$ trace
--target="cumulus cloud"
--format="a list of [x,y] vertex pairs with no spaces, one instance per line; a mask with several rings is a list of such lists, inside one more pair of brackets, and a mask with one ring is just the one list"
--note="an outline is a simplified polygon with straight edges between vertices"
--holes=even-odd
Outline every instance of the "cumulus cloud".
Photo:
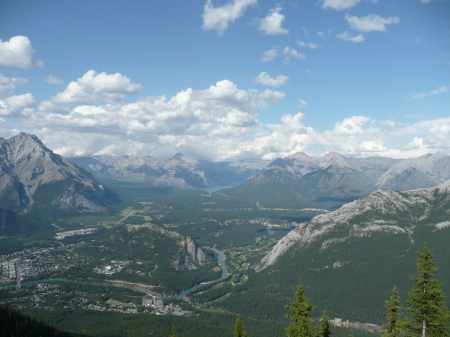
[[276,58],[279,54],[278,51],[278,47],[274,47],[269,50],[263,53],[263,56],[261,60],[262,62],[266,62],[271,61]]
[[228,28],[229,23],[233,23],[239,18],[243,16],[245,12],[248,7],[257,3],[257,0],[235,0],[223,6],[219,7],[214,7],[211,0],[207,0],[204,6],[204,10],[202,15],[203,21],[202,29],[206,31],[212,29],[216,30],[221,37],[224,34]]
[[89,70],[80,78],[76,81],[70,82],[66,89],[51,98],[50,101],[44,101],[39,108],[40,110],[61,108],[63,104],[94,104],[100,101],[111,102],[111,103],[124,101],[124,95],[129,94],[136,95],[142,87],[142,85],[134,83],[126,76],[119,73],[112,74],[98,73],[93,70]]
[[53,84],[58,85],[56,84],[61,84],[64,82],[59,78],[51,74],[47,76],[42,80],[45,82],[50,83],[48,84]]
[[341,10],[350,8],[354,6],[360,2],[362,0],[324,0],[322,6],[323,9],[329,8],[337,10]]
[[[6,96],[0,99],[0,125],[3,135],[9,135],[17,130],[36,134],[52,149],[65,156],[102,154],[115,155],[129,154],[163,156],[179,152],[192,157],[217,160],[264,159],[269,160],[303,151],[313,155],[320,155],[328,151],[336,151],[345,155],[364,157],[370,156],[415,157],[431,152],[450,152],[450,118],[423,120],[409,124],[404,124],[390,120],[378,121],[366,116],[354,116],[337,121],[331,129],[318,131],[306,124],[306,115],[287,113],[277,123],[264,125],[258,119],[258,111],[273,103],[281,103],[286,95],[283,91],[271,90],[242,89],[229,80],[223,80],[205,89],[197,90],[188,88],[171,97],[159,96],[142,97],[133,102],[121,101],[109,103],[78,104],[74,107],[48,100],[40,103],[51,107],[34,111],[35,100],[31,94]],[[90,92],[98,95],[135,92],[136,88],[124,86],[119,88],[95,79],[96,73],[84,80],[74,81],[82,85],[91,85]],[[4,85],[25,81],[0,76],[0,82]],[[298,108],[307,108],[306,100],[298,99]]]
[[431,152],[450,152],[450,118],[424,121],[409,125],[388,121],[377,121],[365,116],[354,116],[337,122],[332,129],[319,132],[305,124],[305,114],[285,114],[277,124],[262,125],[256,118],[253,100],[255,96],[265,96],[270,92],[251,92],[239,89],[230,81],[221,81],[205,90],[186,89],[169,99],[162,97],[145,97],[136,102],[120,106],[80,106],[71,111],[69,115],[50,114],[32,117],[21,122],[20,129],[36,134],[43,139],[46,145],[65,156],[82,155],[114,155],[129,154],[163,156],[179,151],[189,156],[219,160],[260,159],[271,160],[301,151],[314,155],[321,155],[329,151],[336,151],[345,155],[362,157],[373,156],[384,156],[397,158],[416,157]]
[[267,35],[279,35],[286,34],[290,31],[284,28],[282,28],[282,24],[285,18],[284,14],[279,14],[282,9],[281,7],[277,7],[270,10],[269,14],[266,17],[259,20],[259,25],[258,29],[262,31]]
[[[8,41],[2,41],[0,38],[0,68],[17,70],[15,69],[32,69],[36,63],[33,58],[32,53],[33,55],[34,50],[28,37],[24,36],[14,36]],[[38,66],[42,66],[43,62],[40,60],[37,64]]]
[[28,82],[27,79],[21,78],[11,78],[4,76],[0,73],[0,99],[13,95],[17,86],[22,84],[26,84]]
[[297,41],[297,44],[302,47],[307,47],[313,49],[318,49],[316,48],[320,47],[320,45],[312,43],[306,43],[302,41]]
[[[341,10],[350,8],[358,4],[361,0],[322,0],[322,8],[327,9],[325,8],[329,8],[337,10]],[[377,0],[365,0],[374,4],[375,4],[379,1]]]
[[268,74],[265,72],[261,72],[258,76],[254,78],[255,83],[260,83],[267,86],[274,86],[276,87],[285,85],[289,79],[289,77],[284,75],[279,75],[275,78],[273,78]]
[[342,33],[335,36],[344,41],[355,43],[363,42],[364,40],[364,35],[362,34],[356,35],[358,36],[353,36],[349,33],[346,31]]
[[23,116],[27,116],[33,112],[35,104],[35,99],[31,93],[27,93],[27,94],[11,96],[4,99],[0,101],[0,116],[10,116],[17,115],[21,114]]
[[258,94],[257,97],[260,98],[267,100],[273,103],[281,103],[283,100],[285,96],[285,93],[279,91],[267,89],[266,90]]
[[[32,115],[30,119],[22,121],[22,125],[39,129],[62,130],[68,135],[73,133],[78,138],[83,138],[80,134],[86,134],[86,149],[77,143],[77,148],[65,145],[54,146],[66,155],[72,155],[76,153],[117,154],[130,153],[147,154],[151,151],[161,155],[173,151],[180,151],[187,154],[195,153],[199,156],[208,156],[212,158],[226,158],[236,156],[244,156],[244,152],[237,152],[233,144],[249,137],[250,133],[260,129],[261,125],[257,118],[256,108],[266,108],[269,102],[279,103],[286,97],[284,92],[267,89],[263,91],[239,89],[235,83],[224,79],[204,90],[187,89],[170,98],[161,97],[143,97],[132,103],[124,102],[104,105],[84,104],[69,110],[64,107],[52,106]],[[106,140],[114,140],[114,145],[108,144]],[[52,105],[51,100],[41,104]],[[125,146],[132,143],[132,148]],[[91,137],[93,142],[88,141]]]
[[420,93],[413,96],[413,99],[418,99],[433,95],[444,93],[446,93],[449,91],[449,87],[443,86],[440,87],[427,93]]
[[376,31],[386,32],[386,24],[400,23],[400,18],[394,17],[384,18],[378,15],[370,15],[362,17],[351,16],[348,14],[346,14],[345,17],[352,29],[358,30],[363,32],[367,32]]

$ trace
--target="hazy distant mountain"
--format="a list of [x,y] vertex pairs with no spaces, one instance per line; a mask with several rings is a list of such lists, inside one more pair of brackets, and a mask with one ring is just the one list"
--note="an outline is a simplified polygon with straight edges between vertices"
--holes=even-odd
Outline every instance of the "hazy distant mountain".
[[102,179],[116,179],[131,182],[148,182],[158,186],[173,186],[179,188],[200,188],[218,186],[229,186],[238,184],[265,167],[265,164],[261,163],[229,162],[210,162],[202,160],[196,160],[188,158],[179,153],[169,158],[160,158],[148,156],[143,157],[131,156],[111,156],[75,157],[69,159],[74,163],[92,172],[96,178]]
[[95,180],[90,173],[74,165],[63,157],[54,153],[43,144],[36,136],[21,133],[11,138],[7,139],[0,138],[0,207],[15,212],[27,212],[34,209],[45,209],[52,208],[62,210],[70,210],[96,212],[106,210],[105,206],[117,200],[114,193],[106,189]]
[[378,179],[377,186],[382,189],[401,190],[432,186],[442,183],[450,179],[450,156],[442,153],[437,153],[435,154],[429,154],[416,158],[407,159],[400,161],[391,167]]
[[[268,195],[280,199],[289,199],[305,205],[328,200],[335,200],[342,203],[346,200],[352,200],[366,195],[378,189],[405,190],[436,185],[450,179],[450,155],[439,153],[405,160],[379,157],[359,158],[346,157],[334,152],[332,152],[320,157],[309,156],[304,153],[298,153],[288,157],[276,159],[259,173],[249,178],[237,187],[222,192],[229,196],[242,197],[263,197]],[[273,201],[261,199],[263,203]]]

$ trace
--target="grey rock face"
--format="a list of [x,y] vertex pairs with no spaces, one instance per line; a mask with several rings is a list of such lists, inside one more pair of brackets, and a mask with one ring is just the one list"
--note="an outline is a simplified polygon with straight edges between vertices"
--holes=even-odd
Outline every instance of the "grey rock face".
[[[60,209],[75,209],[81,211],[103,211],[108,198],[103,187],[88,173],[82,170],[61,156],[54,153],[43,144],[36,136],[21,133],[11,138],[7,139],[0,138],[0,205],[6,209],[18,212],[29,212],[37,203],[44,207],[43,202],[48,206],[52,205]],[[45,189],[45,203],[40,192]]]
[[203,265],[207,260],[206,256],[202,250],[194,240],[190,237],[186,237],[180,241],[180,246],[181,246],[179,259],[175,261],[174,265],[176,270],[189,269],[195,269],[199,266]]
[[152,231],[159,233],[177,241],[180,248],[176,258],[173,263],[174,268],[178,270],[191,269],[196,269],[201,266],[207,262],[207,258],[205,254],[201,248],[192,238],[188,236],[184,236],[174,231],[171,231],[167,229],[152,223],[148,222],[141,225],[137,225],[127,224],[126,227],[129,232],[136,231],[145,228]]

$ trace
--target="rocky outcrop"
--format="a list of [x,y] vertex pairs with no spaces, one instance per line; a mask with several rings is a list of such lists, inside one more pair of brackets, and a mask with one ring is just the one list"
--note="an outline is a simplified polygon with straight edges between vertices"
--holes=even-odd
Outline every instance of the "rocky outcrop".
[[179,257],[174,263],[175,269],[179,270],[186,269],[195,269],[207,262],[207,257],[197,243],[190,237],[184,237],[180,242],[180,248],[181,246]]
[[155,232],[159,233],[168,237],[174,239],[178,242],[179,249],[173,264],[174,268],[178,270],[191,269],[196,269],[207,262],[207,257],[199,245],[189,236],[184,236],[174,231],[171,231],[161,226],[149,222],[140,225],[130,224],[126,224],[127,231],[132,232],[145,228]]

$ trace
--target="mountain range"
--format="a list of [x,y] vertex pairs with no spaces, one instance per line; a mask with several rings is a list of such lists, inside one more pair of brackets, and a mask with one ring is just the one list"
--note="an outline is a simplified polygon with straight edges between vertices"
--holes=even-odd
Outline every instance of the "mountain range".
[[121,156],[89,156],[69,158],[69,160],[93,173],[96,178],[101,179],[114,179],[137,183],[145,182],[150,183],[156,186],[170,186],[178,188],[204,188],[218,186],[232,186],[240,183],[252,175],[260,171],[267,164],[261,163],[233,162],[213,162],[202,160],[196,160],[188,158],[178,153],[169,158],[161,157],[160,158],[149,156],[141,157],[129,155]]
[[105,211],[107,205],[117,202],[117,196],[111,191],[99,184],[89,172],[73,164],[66,159],[47,148],[36,136],[21,133],[8,139],[0,138],[0,207],[8,211],[27,213],[34,210],[46,210],[50,209],[79,211],[84,212],[94,212]]
[[288,157],[276,159],[260,172],[247,179],[240,185],[221,192],[231,197],[254,199],[269,204],[298,204],[308,206],[316,206],[324,202],[331,202],[339,206],[344,203],[369,194],[378,189],[404,190],[431,186],[443,183],[450,178],[450,156],[442,153],[428,154],[418,158],[398,159],[379,157],[359,158],[347,157],[334,152],[330,152],[324,156],[318,157],[309,156],[304,153],[298,153]]

